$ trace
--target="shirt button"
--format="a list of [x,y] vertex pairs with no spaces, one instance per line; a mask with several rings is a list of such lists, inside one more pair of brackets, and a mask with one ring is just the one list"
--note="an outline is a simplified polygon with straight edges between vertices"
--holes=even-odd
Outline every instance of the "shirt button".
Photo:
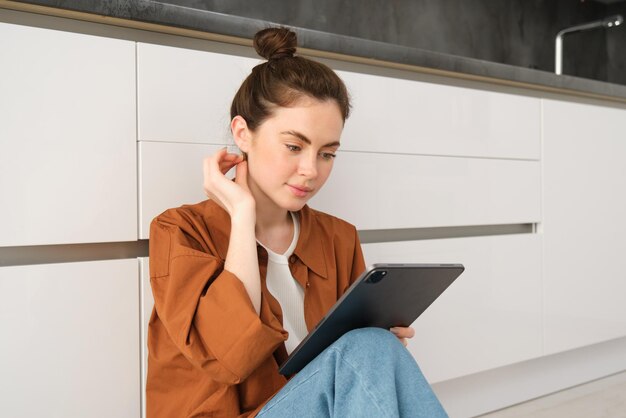
[[306,287],[309,288],[310,286],[310,282],[307,281],[306,283]]
[[298,258],[294,255],[290,256],[289,260],[291,263],[295,263],[297,259]]

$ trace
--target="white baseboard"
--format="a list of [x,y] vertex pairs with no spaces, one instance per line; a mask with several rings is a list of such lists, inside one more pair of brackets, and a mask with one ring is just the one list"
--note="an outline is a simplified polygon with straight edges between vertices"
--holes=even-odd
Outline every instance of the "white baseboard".
[[461,418],[472,417],[507,407],[626,370],[626,337],[543,357],[459,378],[433,384],[434,390],[451,418]]

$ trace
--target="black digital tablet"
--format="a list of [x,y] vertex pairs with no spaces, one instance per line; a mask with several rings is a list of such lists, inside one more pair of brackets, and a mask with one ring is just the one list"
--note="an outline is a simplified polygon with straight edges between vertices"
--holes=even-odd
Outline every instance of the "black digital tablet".
[[464,266],[460,264],[374,264],[361,275],[335,304],[318,324],[296,348],[281,366],[279,372],[284,375],[296,374],[325,349],[344,334],[354,329],[368,327],[378,327],[386,329],[396,326],[408,327],[445,291],[464,270]]

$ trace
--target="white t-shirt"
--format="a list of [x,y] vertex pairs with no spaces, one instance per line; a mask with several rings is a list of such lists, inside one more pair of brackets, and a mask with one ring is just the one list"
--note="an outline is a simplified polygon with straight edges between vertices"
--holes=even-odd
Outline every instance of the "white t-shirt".
[[281,307],[283,314],[283,327],[289,334],[288,338],[285,344],[288,353],[291,353],[306,336],[308,333],[304,317],[304,290],[300,284],[294,279],[289,268],[288,260],[295,248],[299,237],[299,222],[296,214],[290,212],[294,225],[294,235],[291,244],[284,254],[278,254],[272,251],[259,242],[267,251],[268,255],[268,260],[266,278],[266,284],[269,291],[277,300]]

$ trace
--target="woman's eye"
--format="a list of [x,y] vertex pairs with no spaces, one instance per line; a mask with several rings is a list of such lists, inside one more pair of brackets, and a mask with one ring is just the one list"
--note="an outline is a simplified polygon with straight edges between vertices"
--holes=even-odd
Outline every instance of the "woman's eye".
[[289,151],[296,152],[300,150],[300,147],[295,145],[286,144],[286,146]]
[[320,156],[325,160],[331,160],[335,158],[337,154],[329,153],[323,152],[325,153],[320,153]]

